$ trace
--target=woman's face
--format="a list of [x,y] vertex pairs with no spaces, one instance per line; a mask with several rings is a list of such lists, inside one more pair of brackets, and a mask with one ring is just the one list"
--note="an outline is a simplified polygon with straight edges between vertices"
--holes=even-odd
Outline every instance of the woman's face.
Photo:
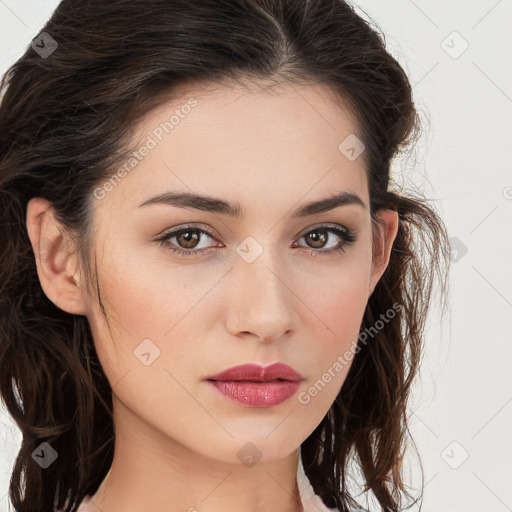
[[[346,379],[368,296],[383,271],[372,266],[372,239],[368,190],[363,161],[350,116],[323,86],[278,86],[252,93],[240,87],[197,88],[150,113],[137,129],[140,151],[110,183],[100,183],[94,198],[94,245],[100,293],[107,319],[96,302],[88,297],[87,312],[100,361],[113,388],[115,408],[124,421],[148,425],[164,439],[216,460],[239,464],[247,454],[268,461],[282,458],[298,448],[324,417]],[[205,379],[228,368],[251,362],[264,366],[277,362],[285,363],[303,376],[286,400],[272,404],[263,391],[252,391],[260,401],[231,400]],[[306,207],[341,195],[348,200],[322,207]],[[189,199],[173,203],[170,194],[187,194]]]

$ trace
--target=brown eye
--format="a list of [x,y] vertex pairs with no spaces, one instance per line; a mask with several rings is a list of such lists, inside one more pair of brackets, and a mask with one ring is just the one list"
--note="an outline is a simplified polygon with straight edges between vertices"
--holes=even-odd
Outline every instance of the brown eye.
[[181,233],[175,236],[179,246],[188,249],[194,249],[200,239],[200,235],[198,233],[200,230],[195,229],[195,230],[188,229],[188,230],[180,232]]
[[200,253],[204,253],[212,247],[211,243],[208,239],[214,239],[214,234],[204,229],[189,226],[174,230],[163,235],[159,238],[155,240],[161,243],[164,247],[164,248],[181,255],[194,255]]
[[328,239],[328,235],[326,234],[327,230],[323,229],[324,230],[318,229],[309,233],[304,237],[309,245],[314,248],[322,248],[325,243],[326,243]]
[[[308,232],[300,238],[305,240],[307,245],[301,247],[305,247],[311,249],[310,253],[314,255],[331,254],[334,252],[344,252],[347,246],[356,241],[357,238],[354,233],[341,226],[335,225],[326,225],[324,226],[320,226]],[[338,238],[337,244],[336,242],[336,238]]]

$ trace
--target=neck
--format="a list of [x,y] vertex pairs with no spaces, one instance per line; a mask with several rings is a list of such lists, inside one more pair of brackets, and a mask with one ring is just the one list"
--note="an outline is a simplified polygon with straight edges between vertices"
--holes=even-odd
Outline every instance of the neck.
[[[122,421],[116,421],[116,437],[113,463],[101,485],[90,501],[103,512],[138,512],[146,510],[157,510],[163,512],[224,512],[232,510],[243,510],[247,512],[303,512],[297,481],[299,457],[298,449],[283,459],[251,464],[250,457],[241,459],[247,463],[231,463],[211,458],[198,453],[166,436],[137,417],[121,404],[116,402],[115,415],[123,416]],[[129,422],[125,416],[131,416]]]

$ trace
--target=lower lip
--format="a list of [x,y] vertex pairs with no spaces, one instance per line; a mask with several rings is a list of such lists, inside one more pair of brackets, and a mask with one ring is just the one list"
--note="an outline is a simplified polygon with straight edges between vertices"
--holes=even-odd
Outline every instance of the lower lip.
[[280,404],[295,394],[300,386],[300,381],[292,381],[285,380],[281,381],[258,382],[238,381],[208,381],[208,383],[220,392],[224,397],[247,407],[269,407]]

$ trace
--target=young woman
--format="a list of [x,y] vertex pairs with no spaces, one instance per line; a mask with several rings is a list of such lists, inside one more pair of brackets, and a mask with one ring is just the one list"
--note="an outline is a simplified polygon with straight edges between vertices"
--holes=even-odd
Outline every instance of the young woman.
[[426,200],[395,190],[389,173],[393,157],[415,139],[419,125],[408,77],[385,48],[383,37],[342,0],[237,0],[210,2],[199,0],[63,0],[26,52],[3,77],[0,116],[0,394],[24,437],[13,471],[9,495],[15,511],[141,511],[260,512],[357,510],[363,496],[367,509],[398,510],[414,497],[407,492],[401,469],[407,434],[407,398],[420,361],[424,324],[436,276],[444,283],[449,251],[445,226]]

